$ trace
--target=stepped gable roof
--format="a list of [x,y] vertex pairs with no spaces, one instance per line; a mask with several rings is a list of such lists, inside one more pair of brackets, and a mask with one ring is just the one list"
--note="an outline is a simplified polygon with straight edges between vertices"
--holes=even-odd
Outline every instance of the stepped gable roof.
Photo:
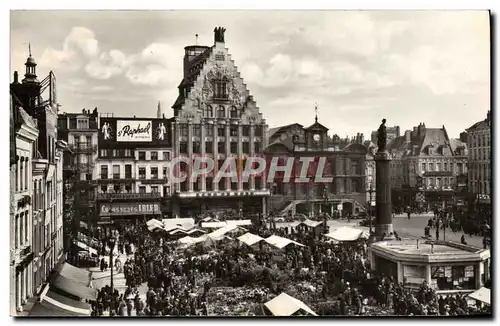
[[[178,87],[179,88],[183,87],[188,86],[189,90],[187,91],[189,92],[195,81],[197,76],[199,75],[206,61],[209,57],[212,51],[212,47],[208,47],[207,49],[192,60],[191,66],[196,68],[187,76],[184,77]],[[178,96],[172,108],[180,107],[184,102],[185,98],[181,92]]]

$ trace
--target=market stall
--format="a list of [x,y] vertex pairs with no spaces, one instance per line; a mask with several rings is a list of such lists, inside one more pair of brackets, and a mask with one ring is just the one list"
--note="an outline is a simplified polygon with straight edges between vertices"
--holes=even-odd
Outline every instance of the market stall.
[[482,304],[490,305],[491,303],[491,290],[485,287],[481,287],[481,288],[474,292],[468,295],[468,297],[481,303]]
[[283,249],[288,246],[290,245],[294,245],[302,247],[304,247],[305,246],[295,241],[289,239],[274,235],[271,235],[271,236],[263,240],[267,243],[278,249]]
[[357,241],[361,239],[368,239],[369,237],[368,233],[360,229],[358,229],[350,227],[343,227],[336,229],[327,234],[324,236],[341,242]]
[[268,310],[273,316],[301,316],[299,315],[308,316],[317,316],[317,314],[309,308],[306,304],[299,300],[294,298],[283,292],[271,300],[265,303],[265,306]]
[[253,246],[258,244],[259,242],[264,240],[265,239],[261,237],[251,233],[249,232],[237,238],[240,241],[249,246]]

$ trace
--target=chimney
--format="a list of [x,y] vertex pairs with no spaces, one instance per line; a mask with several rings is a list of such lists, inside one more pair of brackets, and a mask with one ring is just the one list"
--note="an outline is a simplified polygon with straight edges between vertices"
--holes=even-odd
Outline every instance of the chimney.
[[14,71],[14,82],[12,83],[17,84],[19,83],[18,78],[18,71]]
[[[487,122],[490,122],[491,118],[491,113],[489,109],[487,113],[487,119],[486,117]],[[17,74],[17,72],[14,73]]]
[[364,134],[362,133],[360,133],[360,144],[364,144]]
[[411,142],[411,132],[410,130],[406,130],[405,133],[405,142]]

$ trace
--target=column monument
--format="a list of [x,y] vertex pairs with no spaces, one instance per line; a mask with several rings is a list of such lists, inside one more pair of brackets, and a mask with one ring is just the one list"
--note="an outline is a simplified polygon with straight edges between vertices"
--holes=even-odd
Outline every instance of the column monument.
[[391,157],[386,147],[387,143],[386,122],[384,118],[377,132],[378,142],[378,150],[375,155],[376,169],[376,203],[375,236],[377,240],[386,239],[393,239],[392,208],[390,176],[390,165]]

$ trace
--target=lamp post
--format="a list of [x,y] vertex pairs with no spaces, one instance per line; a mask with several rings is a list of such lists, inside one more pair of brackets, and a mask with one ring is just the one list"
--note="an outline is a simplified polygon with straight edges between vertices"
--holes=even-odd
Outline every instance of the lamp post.
[[113,266],[114,266],[113,259],[113,253],[116,242],[116,239],[114,234],[112,234],[108,240],[108,245],[110,249],[109,260],[110,260],[111,274],[110,284],[111,290],[111,294],[110,313],[110,317],[111,315],[111,311],[113,311],[114,307],[114,285]]
[[293,181],[293,185],[294,201],[297,200],[296,191],[296,184],[297,184],[295,179],[297,178],[296,173],[297,175],[296,166],[296,161],[295,157],[296,145],[298,140],[298,136],[297,135],[293,135],[292,139],[293,149],[293,160],[294,158],[293,165],[293,176],[294,180]]
[[372,231],[372,194],[374,192],[372,183],[370,181],[369,187],[369,191],[368,189],[369,195],[369,208],[368,206],[369,212],[368,214],[369,218],[369,233],[371,237]]

